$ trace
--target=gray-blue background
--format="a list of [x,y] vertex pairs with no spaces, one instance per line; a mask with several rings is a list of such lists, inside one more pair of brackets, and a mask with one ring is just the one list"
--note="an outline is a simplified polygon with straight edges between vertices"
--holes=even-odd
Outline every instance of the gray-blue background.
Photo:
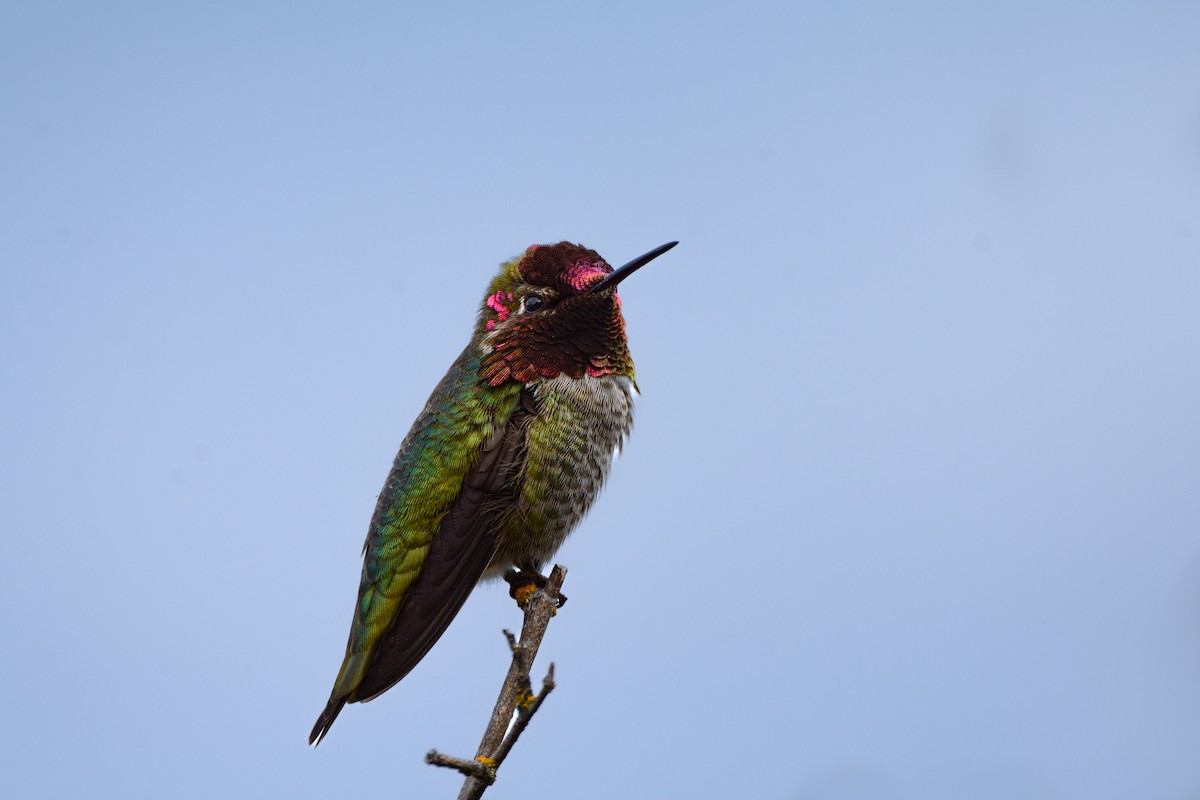
[[519,621],[501,586],[483,587],[421,667],[378,702],[348,708],[317,752],[304,744],[341,660],[367,521],[396,447],[435,383],[463,345],[494,266],[534,242],[581,241],[618,263],[672,238],[683,243],[621,289],[642,392],[635,434],[595,511],[562,551],[571,601],[545,641],[561,682],[488,796],[603,798],[1200,798],[1200,10],[1195,3],[956,4],[606,3],[4,3],[0,11],[0,339],[4,403],[0,503],[4,794],[13,797],[453,797],[459,780],[420,762],[426,749],[472,753],[507,661],[500,629]]

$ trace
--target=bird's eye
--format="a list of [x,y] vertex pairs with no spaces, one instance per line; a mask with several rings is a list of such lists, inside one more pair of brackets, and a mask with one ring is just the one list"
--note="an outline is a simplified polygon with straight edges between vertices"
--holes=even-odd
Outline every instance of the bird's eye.
[[544,301],[539,295],[531,294],[524,297],[524,308],[526,312],[534,312],[540,310],[544,305]]

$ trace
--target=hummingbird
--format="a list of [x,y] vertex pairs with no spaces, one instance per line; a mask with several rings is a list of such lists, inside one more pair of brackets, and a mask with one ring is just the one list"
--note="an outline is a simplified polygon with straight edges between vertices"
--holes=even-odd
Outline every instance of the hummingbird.
[[614,270],[596,251],[567,242],[532,246],[502,265],[488,287],[469,343],[434,390],[402,444],[376,504],[363,550],[364,562],[346,652],[326,706],[312,729],[309,744],[319,744],[346,703],[374,700],[406,676],[437,642],[479,581],[501,576],[542,584],[541,571],[596,499],[614,458],[630,431],[636,384],[617,288],[624,279],[677,244],[671,241]]

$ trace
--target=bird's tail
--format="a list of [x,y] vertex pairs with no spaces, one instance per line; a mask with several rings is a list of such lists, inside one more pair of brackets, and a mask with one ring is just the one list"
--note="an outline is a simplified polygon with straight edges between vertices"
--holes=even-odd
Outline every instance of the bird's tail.
[[341,666],[328,702],[313,728],[309,741],[310,745],[319,744],[347,702],[357,702],[362,699],[356,692],[356,688],[361,682],[367,662],[367,653],[361,652],[356,653],[348,652]]
[[314,746],[319,744],[330,728],[347,701],[347,696],[331,697],[325,708],[317,720],[310,735],[309,744]]

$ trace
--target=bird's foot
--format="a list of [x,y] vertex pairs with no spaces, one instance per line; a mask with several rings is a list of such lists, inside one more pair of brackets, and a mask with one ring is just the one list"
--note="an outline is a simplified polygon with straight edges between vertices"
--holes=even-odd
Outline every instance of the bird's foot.
[[[542,575],[535,569],[526,567],[510,569],[504,573],[504,579],[510,586],[509,594],[515,599],[519,606],[524,607],[532,595],[538,590],[544,588],[548,581],[547,577]],[[559,593],[556,598],[557,608],[561,608],[567,602],[567,597]]]

